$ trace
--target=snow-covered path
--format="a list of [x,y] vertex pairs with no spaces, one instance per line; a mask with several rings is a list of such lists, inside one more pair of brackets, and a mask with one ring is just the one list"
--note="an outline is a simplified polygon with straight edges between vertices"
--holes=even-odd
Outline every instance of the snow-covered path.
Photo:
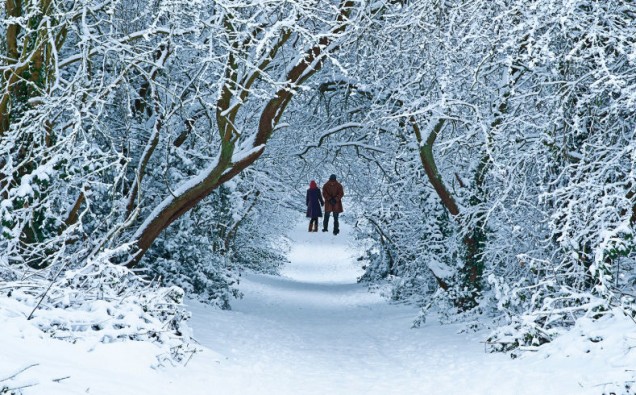
[[290,257],[291,263],[283,271],[283,276],[249,275],[243,278],[241,288],[245,295],[244,299],[234,302],[231,312],[211,311],[195,304],[193,324],[196,339],[223,356],[210,372],[210,384],[225,394],[537,394],[583,394],[584,368],[578,378],[571,369],[562,370],[557,361],[543,360],[512,361],[507,355],[485,354],[482,341],[484,334],[457,334],[457,327],[430,323],[419,329],[411,329],[411,324],[418,311],[413,307],[386,303],[385,299],[355,282],[361,272],[355,265],[355,252],[350,248],[349,229],[345,226],[337,238],[329,233],[307,233],[303,223],[292,233],[293,245]]
[[366,288],[356,283],[356,278],[362,273],[355,266],[354,252],[349,246],[349,229],[345,225],[340,235],[336,237],[329,233],[306,233],[302,224],[293,235],[294,241],[290,257],[291,263],[283,271],[283,276],[251,275],[243,277],[241,290],[246,293],[244,299],[234,302],[232,311],[215,314],[213,318],[195,308],[193,324],[196,338],[203,344],[219,352],[228,358],[220,363],[232,372],[223,376],[227,381],[221,386],[229,393],[270,393],[275,394],[326,393],[359,394],[368,393],[396,393],[397,389],[421,390],[427,387],[426,383],[418,383],[426,371],[445,364],[442,352],[452,353],[455,345],[439,346],[431,351],[431,341],[425,332],[408,329],[417,312],[413,307],[387,304],[384,298],[368,292]]

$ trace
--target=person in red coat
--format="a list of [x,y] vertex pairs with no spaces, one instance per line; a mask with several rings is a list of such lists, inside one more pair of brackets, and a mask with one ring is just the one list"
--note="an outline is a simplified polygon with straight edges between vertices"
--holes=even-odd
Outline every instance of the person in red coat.
[[325,213],[322,231],[327,233],[330,213],[333,213],[334,223],[333,234],[336,235],[339,233],[339,214],[343,212],[342,198],[344,197],[344,192],[343,187],[336,179],[336,175],[332,174],[330,177],[328,182],[322,187],[322,193],[325,204]]
[[307,191],[306,197],[307,213],[307,217],[311,218],[309,224],[309,232],[318,232],[318,217],[322,217],[322,212],[321,208],[324,204],[324,202],[319,189],[315,181],[311,180],[309,189]]

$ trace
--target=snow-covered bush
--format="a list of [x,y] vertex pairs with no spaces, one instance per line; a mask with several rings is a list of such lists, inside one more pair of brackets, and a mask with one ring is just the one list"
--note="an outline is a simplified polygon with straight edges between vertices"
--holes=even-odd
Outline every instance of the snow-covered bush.
[[240,296],[235,287],[239,272],[232,266],[225,248],[228,231],[233,222],[232,212],[238,210],[233,205],[229,188],[221,187],[201,205],[192,210],[171,226],[157,241],[142,263],[143,270],[162,284],[179,286],[190,296],[225,309],[229,309],[231,298]]
[[553,284],[544,284],[535,288],[531,293],[525,293],[520,289],[512,290],[511,298],[506,300],[517,299],[528,300],[528,308],[525,312],[508,315],[508,323],[496,329],[487,340],[490,351],[509,351],[517,348],[530,349],[552,341],[561,334],[571,328],[579,318],[585,317],[595,319],[602,317],[610,312],[610,308],[605,300],[594,296],[589,293],[578,293],[567,287]]
[[238,207],[233,212],[233,218],[228,228],[227,245],[227,255],[232,267],[239,270],[247,270],[260,273],[277,274],[282,265],[287,262],[286,253],[289,247],[289,242],[286,238],[288,231],[297,219],[295,210],[291,209],[287,206],[289,196],[286,190],[289,186],[275,175],[268,174],[261,165],[257,164],[239,178],[234,192],[237,197],[233,201]]
[[184,291],[177,287],[162,287],[141,277],[125,267],[108,263],[108,259],[116,251],[108,251],[81,268],[65,270],[65,265],[61,263],[42,270],[24,268],[20,271],[13,269],[20,277],[11,281],[4,281],[0,286],[1,307],[15,310],[14,319],[26,320],[50,337],[70,342],[85,341],[96,341],[104,343],[124,341],[146,341],[158,345],[158,363],[169,361],[182,361],[196,349],[190,345],[190,330],[186,323],[190,315],[183,306]]
[[230,182],[220,187],[203,202],[172,225],[157,241],[142,263],[143,272],[165,285],[174,285],[183,289],[188,296],[223,309],[231,309],[231,300],[241,296],[236,287],[242,270],[274,274],[286,259],[283,252],[285,244],[281,237],[285,232],[285,224],[288,220],[286,212],[272,213],[264,207],[263,200],[271,199],[267,190],[254,188],[251,180],[245,181],[245,177],[237,177],[241,182]]
[[578,288],[568,271],[569,267],[555,267],[547,261],[529,260],[527,256],[519,256],[528,267],[525,276],[517,278],[514,282],[491,274],[488,279],[492,289],[491,297],[498,310],[503,316],[503,325],[492,333],[488,339],[491,351],[508,351],[518,347],[533,348],[552,341],[561,334],[576,325],[579,320],[584,319],[591,321],[618,314],[636,318],[634,297],[624,291],[618,291],[615,297],[597,293],[592,289]]

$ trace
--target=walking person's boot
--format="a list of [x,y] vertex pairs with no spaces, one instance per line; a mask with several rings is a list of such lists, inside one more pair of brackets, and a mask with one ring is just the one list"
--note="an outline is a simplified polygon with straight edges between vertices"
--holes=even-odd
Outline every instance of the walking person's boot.
[[334,228],[333,233],[334,235],[338,235],[339,233],[339,222],[335,217],[334,219]]
[[323,222],[323,227],[322,232],[326,232],[328,231],[329,215],[330,214],[329,212],[325,212],[325,216]]

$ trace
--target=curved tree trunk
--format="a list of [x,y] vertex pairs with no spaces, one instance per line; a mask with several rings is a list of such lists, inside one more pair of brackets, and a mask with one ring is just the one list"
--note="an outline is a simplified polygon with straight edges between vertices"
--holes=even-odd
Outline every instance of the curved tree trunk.
[[411,119],[412,126],[420,147],[419,153],[421,162],[427,175],[429,181],[437,193],[445,207],[453,217],[459,215],[459,209],[455,200],[446,187],[438,170],[433,155],[433,146],[436,139],[445,124],[444,118],[438,120],[430,134],[424,140],[419,127],[415,120]]
[[[436,139],[445,124],[445,119],[439,119],[428,136],[424,139],[418,125],[412,117],[411,123],[418,142],[420,146],[419,154],[422,165],[424,168],[430,183],[434,188],[442,203],[456,221],[462,223],[461,213],[456,201],[444,183],[442,177],[437,168],[433,154],[433,147]],[[483,246],[482,238],[478,237],[481,233],[480,229],[469,229],[466,233],[462,240],[465,248],[464,265],[462,269],[465,284],[473,289],[479,289],[483,264],[481,260],[481,250]],[[467,296],[461,297],[455,300],[456,306],[461,309],[466,310],[474,307],[478,293],[472,292]],[[439,286],[446,291],[449,287],[448,283],[442,279],[435,276]],[[482,176],[481,171],[478,176]]]

